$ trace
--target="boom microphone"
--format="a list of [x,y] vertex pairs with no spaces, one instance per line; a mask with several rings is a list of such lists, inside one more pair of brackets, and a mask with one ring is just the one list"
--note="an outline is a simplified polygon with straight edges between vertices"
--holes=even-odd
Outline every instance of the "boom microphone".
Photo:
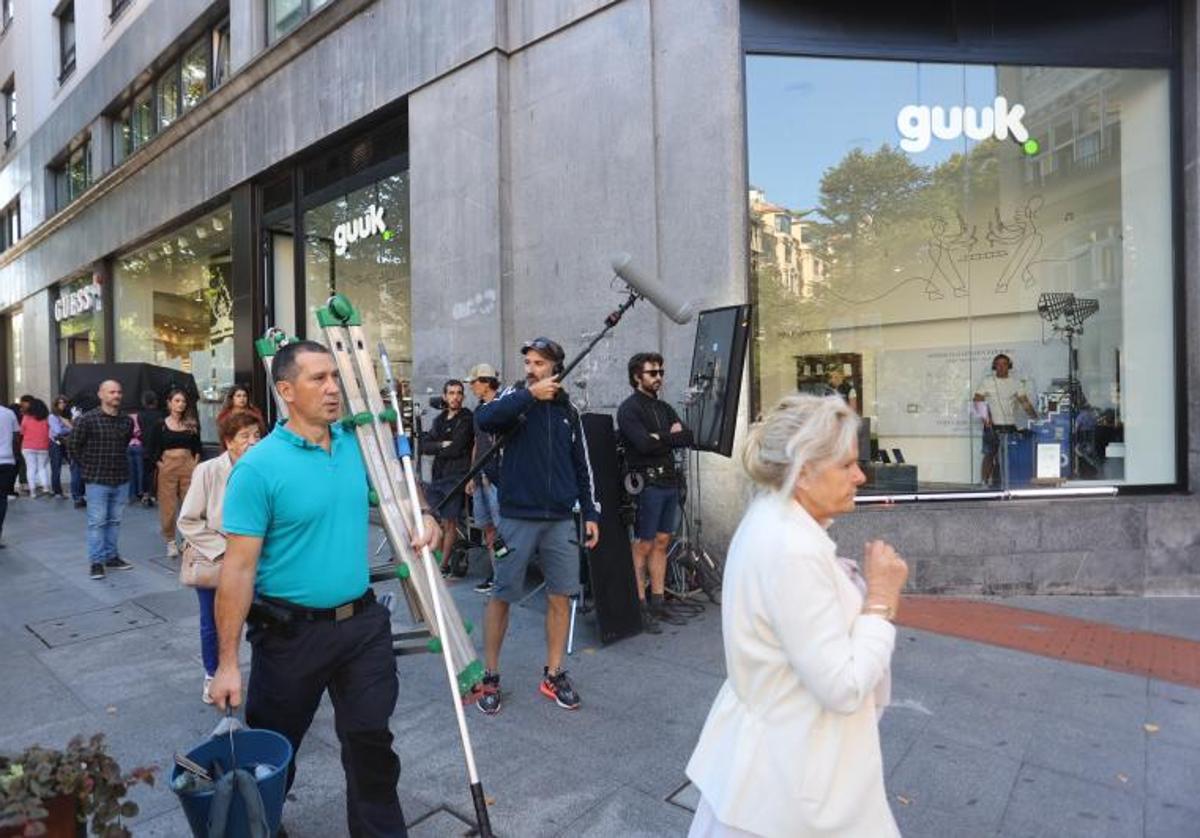
[[612,267],[616,274],[628,285],[630,289],[648,301],[676,323],[682,325],[687,323],[693,318],[694,300],[678,300],[672,291],[657,281],[647,277],[637,271],[632,264],[632,257],[627,253],[622,252],[614,255],[612,259]]

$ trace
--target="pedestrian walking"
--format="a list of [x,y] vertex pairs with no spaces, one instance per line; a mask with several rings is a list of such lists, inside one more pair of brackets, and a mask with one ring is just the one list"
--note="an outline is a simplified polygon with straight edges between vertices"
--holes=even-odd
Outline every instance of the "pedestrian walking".
[[50,452],[51,440],[49,420],[49,409],[42,400],[30,395],[23,395],[20,399],[23,414],[21,418],[21,448],[26,467],[26,472],[30,498],[36,498],[40,492],[48,497],[51,493],[50,466]]
[[68,439],[71,456],[80,461],[87,504],[87,547],[90,578],[98,580],[105,578],[106,570],[128,570],[133,566],[118,556],[119,530],[129,483],[127,449],[132,430],[132,420],[121,412],[122,385],[114,380],[105,380],[98,389],[99,406],[79,417]]
[[858,415],[840,396],[791,395],[749,431],[743,455],[745,471],[762,492],[748,508],[730,543],[723,580],[722,627],[727,677],[713,704],[686,773],[702,794],[688,838],[744,838],[754,836],[900,836],[884,788],[878,717],[890,698],[890,664],[895,638],[894,618],[908,569],[893,549],[881,540],[867,543],[862,574],[855,562],[839,558],[826,530],[834,518],[853,510],[856,490],[866,479],[858,465]]
[[158,394],[152,390],[142,392],[140,399],[141,408],[137,413],[138,422],[143,432],[143,451],[142,494],[138,497],[144,507],[154,506],[156,491],[157,470],[155,462],[148,449],[148,439],[153,431],[165,417],[160,407]]
[[176,538],[176,517],[179,506],[188,490],[194,469],[199,462],[202,452],[198,420],[186,392],[176,387],[169,392],[166,399],[167,413],[165,418],[155,426],[150,446],[157,472],[157,500],[159,505],[160,533],[166,545],[166,555],[170,558],[177,558],[179,554]]
[[265,429],[266,422],[263,412],[253,404],[249,388],[241,384],[235,384],[230,388],[225,397],[221,409],[216,418],[218,427],[225,418],[238,412],[247,412],[254,416]]
[[[346,781],[347,832],[351,836],[406,836],[407,832],[397,792],[400,769],[389,724],[399,695],[389,610],[376,601],[368,582],[368,491],[365,466],[354,436],[337,422],[342,409],[336,363],[326,346],[308,340],[284,345],[273,359],[272,380],[291,417],[241,458],[230,476],[223,513],[227,544],[216,599],[220,663],[210,693],[219,709],[241,704],[242,680],[238,659],[243,624],[253,651],[245,718],[251,727],[275,730],[288,738],[296,754],[326,690],[331,696]],[[427,512],[424,538],[415,548],[437,543],[441,531]],[[295,777],[295,759],[287,768],[289,789]],[[256,594],[263,605],[250,612]]]
[[17,470],[15,450],[19,442],[19,422],[15,413],[0,403],[0,548],[4,548],[3,535],[3,527],[7,511],[8,500],[16,479]]
[[16,474],[6,497],[13,499],[19,499],[21,490],[27,486],[26,464],[22,455],[19,425],[24,412],[20,401],[11,404],[8,408],[15,417],[18,425],[18,432],[13,444],[13,448],[16,467]]
[[228,479],[236,462],[261,438],[264,428],[261,422],[247,410],[228,415],[218,423],[218,432],[226,450],[221,455],[198,465],[192,475],[191,484],[180,509],[178,530],[183,539],[180,578],[184,584],[195,588],[199,603],[201,655],[205,672],[201,698],[205,704],[213,704],[210,687],[218,665],[218,644],[214,610],[214,598],[221,565],[228,544],[223,527],[223,507]]
[[[61,499],[65,498],[62,483],[62,467],[69,459],[66,447],[66,438],[73,428],[68,401],[65,395],[60,395],[54,400],[49,419],[51,445],[49,450],[50,456],[51,488],[55,497]],[[76,470],[72,466],[72,481]]]

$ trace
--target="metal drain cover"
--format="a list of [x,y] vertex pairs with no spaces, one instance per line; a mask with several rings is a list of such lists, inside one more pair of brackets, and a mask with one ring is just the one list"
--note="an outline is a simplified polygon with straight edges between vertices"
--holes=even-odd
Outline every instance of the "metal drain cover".
[[166,622],[161,618],[132,602],[29,624],[26,627],[51,648],[68,645]]

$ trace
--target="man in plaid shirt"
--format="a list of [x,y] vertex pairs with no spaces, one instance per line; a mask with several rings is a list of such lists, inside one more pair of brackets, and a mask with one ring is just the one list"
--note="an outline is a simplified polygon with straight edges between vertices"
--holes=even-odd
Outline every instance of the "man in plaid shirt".
[[117,544],[120,524],[129,486],[127,450],[133,431],[133,420],[120,412],[123,392],[120,382],[106,379],[98,389],[99,407],[84,414],[75,424],[68,438],[71,451],[81,465],[87,508],[87,548],[91,579],[104,579],[107,570],[128,570],[133,566],[118,556]]

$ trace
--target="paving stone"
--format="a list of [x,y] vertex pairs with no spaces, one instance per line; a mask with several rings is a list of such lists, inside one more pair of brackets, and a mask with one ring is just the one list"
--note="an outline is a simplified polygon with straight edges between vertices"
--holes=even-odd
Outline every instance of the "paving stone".
[[588,838],[607,838],[618,835],[634,838],[655,838],[666,835],[686,835],[691,821],[691,816],[687,811],[628,787],[619,789],[592,808],[564,830],[563,834]]
[[889,798],[895,802],[899,794],[913,803],[956,814],[963,825],[972,829],[994,829],[998,827],[1015,777],[1020,766],[1018,761],[987,751],[958,744],[935,733],[927,733],[917,741],[894,771],[888,783]]
[[1145,803],[1145,838],[1178,838],[1196,834],[1198,825],[1200,825],[1200,808],[1188,808],[1164,801],[1152,795]]
[[1143,799],[1132,792],[1119,791],[1065,774],[1030,765],[1021,767],[1001,828],[1001,835],[1070,838],[1140,838],[1143,834]]
[[1140,795],[1145,792],[1147,780],[1145,771],[1146,757],[1145,734],[1138,720],[1122,727],[1083,718],[1070,718],[1064,715],[1042,716],[1034,724],[1025,759],[1028,764],[1085,780],[1098,786]]
[[[1183,807],[1200,807],[1200,751],[1171,744],[1169,730],[1165,732],[1161,728],[1159,732],[1147,735],[1147,787],[1152,794],[1163,802]],[[1200,830],[1200,821],[1196,826]]]
[[65,616],[29,624],[28,628],[48,646],[54,648],[142,628],[163,622],[162,618],[134,603],[124,604]]

